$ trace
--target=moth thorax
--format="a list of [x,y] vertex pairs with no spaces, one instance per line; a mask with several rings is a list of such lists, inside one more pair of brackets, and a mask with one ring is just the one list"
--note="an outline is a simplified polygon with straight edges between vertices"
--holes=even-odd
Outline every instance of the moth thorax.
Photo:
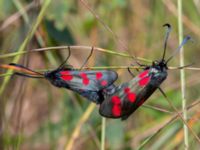
[[155,68],[151,68],[152,77],[151,78],[151,83],[155,85],[153,86],[159,86],[167,77],[167,72],[166,68],[162,68],[162,70],[160,69]]
[[156,74],[157,72],[158,74],[159,70],[155,68],[153,68],[152,67],[151,72]]

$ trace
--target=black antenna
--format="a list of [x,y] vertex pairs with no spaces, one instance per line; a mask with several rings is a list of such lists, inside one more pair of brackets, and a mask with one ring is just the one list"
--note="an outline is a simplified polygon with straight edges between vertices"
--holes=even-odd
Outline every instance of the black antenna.
[[166,51],[167,43],[169,36],[169,35],[171,31],[171,25],[167,23],[163,25],[163,27],[167,27],[166,32],[164,43],[164,50],[162,60],[163,62],[165,57]]
[[[11,66],[14,66],[20,68],[25,69],[25,72],[27,70],[34,73],[39,75],[43,76],[45,75],[41,73],[30,69],[22,65],[13,63],[8,64]],[[22,74],[22,73],[21,72],[21,74]]]
[[68,47],[68,56],[67,57],[61,64],[58,68],[59,69],[63,68],[63,67],[66,63],[71,55],[71,50],[69,45]]
[[179,46],[170,57],[166,60],[166,64],[178,53],[187,42],[187,41],[191,39],[191,37],[190,36],[186,36],[183,40],[181,44]]
[[25,74],[23,73],[16,72],[14,73],[13,74],[13,75],[17,75],[26,77],[31,78],[44,78],[44,76],[38,76]]

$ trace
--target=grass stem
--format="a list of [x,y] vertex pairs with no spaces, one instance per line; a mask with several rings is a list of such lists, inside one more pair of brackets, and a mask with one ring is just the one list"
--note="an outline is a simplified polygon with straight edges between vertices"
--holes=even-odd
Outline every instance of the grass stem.
[[[185,78],[185,73],[184,69],[181,69],[180,72],[181,84],[182,106],[183,115],[183,119],[187,121],[187,115],[186,104],[186,100],[185,95],[186,95]],[[182,13],[182,0],[178,0],[177,3],[178,1],[177,5],[178,9],[178,23],[179,39],[179,43],[181,43],[183,39],[183,30]],[[186,125],[185,124],[183,125],[184,131],[184,142],[185,148],[183,149],[188,150],[189,146],[188,137],[188,129]],[[184,66],[184,50],[182,49],[180,53],[180,66]]]
[[105,150],[105,136],[106,122],[106,118],[102,117],[102,123],[101,136],[101,150]]

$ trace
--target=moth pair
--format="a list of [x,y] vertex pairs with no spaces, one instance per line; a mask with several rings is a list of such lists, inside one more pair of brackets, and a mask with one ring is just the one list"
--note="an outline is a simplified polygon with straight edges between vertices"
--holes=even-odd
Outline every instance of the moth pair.
[[43,74],[32,70],[21,65],[15,64],[9,64],[16,70],[23,69],[25,73],[14,72],[17,74],[22,75],[27,77],[40,78],[45,78],[51,82],[54,86],[62,88],[66,88],[71,90],[81,95],[89,100],[98,104],[100,104],[99,112],[102,116],[110,118],[117,118],[126,119],[139,107],[151,96],[156,89],[159,89],[162,93],[162,89],[160,87],[161,83],[167,78],[167,72],[168,68],[167,66],[168,62],[172,59],[175,54],[180,51],[182,47],[190,38],[189,36],[185,37],[185,38],[175,52],[165,61],[165,55],[167,42],[171,28],[170,24],[165,24],[167,30],[165,39],[164,44],[164,50],[163,55],[161,60],[152,62],[152,65],[141,65],[144,66],[143,71],[129,82],[123,83],[117,86],[113,83],[117,80],[118,76],[115,71],[107,70],[94,70],[96,71],[88,70],[77,70],[70,67],[65,67],[64,63],[59,67],[55,70],[46,72]]

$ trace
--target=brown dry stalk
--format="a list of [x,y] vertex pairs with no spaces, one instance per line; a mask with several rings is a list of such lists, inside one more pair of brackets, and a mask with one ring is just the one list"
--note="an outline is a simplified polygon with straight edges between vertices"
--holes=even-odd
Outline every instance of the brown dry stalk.
[[65,145],[65,150],[71,150],[73,147],[75,141],[79,135],[80,133],[81,128],[83,125],[88,119],[90,115],[96,106],[95,104],[91,103],[88,107],[87,109],[82,116],[77,124],[77,125],[74,130],[68,142],[67,143],[66,147]]

